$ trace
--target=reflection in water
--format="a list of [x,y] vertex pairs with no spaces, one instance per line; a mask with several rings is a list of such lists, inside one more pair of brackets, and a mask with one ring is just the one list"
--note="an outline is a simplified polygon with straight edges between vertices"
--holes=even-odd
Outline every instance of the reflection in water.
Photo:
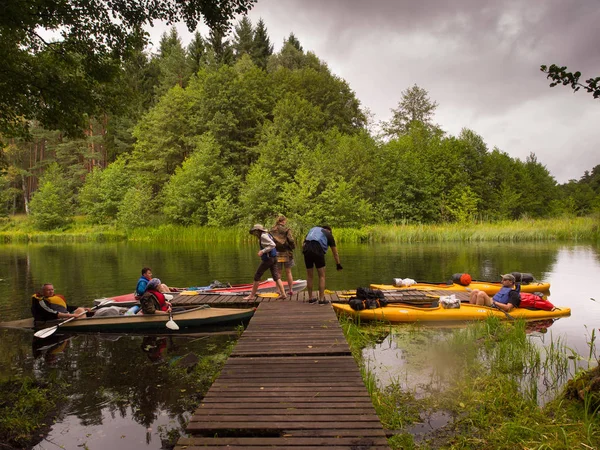
[[[66,404],[60,406],[61,420],[53,426],[48,436],[37,445],[37,449],[77,447],[123,449],[138,447],[161,449],[159,427],[183,430],[193,404],[208,387],[210,374],[204,380],[199,365],[214,366],[225,360],[221,355],[237,335],[231,334],[190,336],[69,335],[58,334],[44,340],[34,339],[30,353],[17,352],[14,362],[38,380],[55,379],[69,384],[70,395]],[[9,330],[11,335],[24,334],[18,330]]]

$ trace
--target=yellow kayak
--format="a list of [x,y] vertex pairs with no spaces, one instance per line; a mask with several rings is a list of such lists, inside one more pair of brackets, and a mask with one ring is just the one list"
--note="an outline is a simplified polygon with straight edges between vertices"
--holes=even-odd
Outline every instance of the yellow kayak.
[[[498,292],[502,286],[502,283],[478,281],[473,281],[467,286],[456,283],[451,284],[443,283],[421,283],[419,282],[410,286],[404,286],[400,287],[392,285],[376,284],[371,284],[369,288],[384,290],[401,290],[406,289],[429,290],[465,291],[478,289],[483,291],[490,295],[492,295]],[[530,283],[521,285],[521,292],[533,293],[538,292],[547,292],[550,288],[550,283],[536,282],[532,282]]]
[[440,306],[434,307],[416,307],[399,304],[389,305],[385,307],[373,309],[367,309],[360,311],[353,310],[348,304],[333,303],[333,307],[335,311],[363,320],[376,320],[397,323],[426,322],[459,322],[485,319],[490,315],[503,319],[511,319],[539,320],[569,316],[572,309],[565,307],[557,308],[553,311],[537,310],[531,310],[523,308],[514,308],[508,315],[496,308],[467,304],[461,304],[460,308],[445,309]]

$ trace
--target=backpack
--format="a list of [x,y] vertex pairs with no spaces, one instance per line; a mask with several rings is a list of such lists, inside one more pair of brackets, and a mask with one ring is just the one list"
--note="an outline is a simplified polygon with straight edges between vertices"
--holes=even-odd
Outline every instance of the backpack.
[[519,307],[529,309],[536,309],[548,311],[551,311],[555,309],[555,307],[552,303],[547,300],[544,300],[540,295],[529,293],[520,293],[521,301]]
[[279,227],[274,227],[269,231],[276,245],[276,250],[279,252],[284,252],[289,250],[293,250],[295,248],[295,244],[289,241],[287,237],[288,232],[281,232]]
[[360,287],[356,289],[356,297],[349,299],[349,305],[355,310],[374,309],[387,306],[388,302],[385,298],[384,293],[380,290],[376,290],[369,288]]
[[513,272],[511,273],[515,278],[515,282],[517,283],[528,284],[534,282],[535,280],[534,276],[530,273]]

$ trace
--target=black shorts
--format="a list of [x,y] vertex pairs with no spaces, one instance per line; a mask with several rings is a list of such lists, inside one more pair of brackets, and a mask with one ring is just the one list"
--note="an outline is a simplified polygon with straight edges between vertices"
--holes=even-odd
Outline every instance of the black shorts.
[[315,252],[310,250],[306,250],[308,251],[303,252],[305,264],[305,267],[308,269],[315,267],[318,269],[325,267],[325,254],[321,252]]

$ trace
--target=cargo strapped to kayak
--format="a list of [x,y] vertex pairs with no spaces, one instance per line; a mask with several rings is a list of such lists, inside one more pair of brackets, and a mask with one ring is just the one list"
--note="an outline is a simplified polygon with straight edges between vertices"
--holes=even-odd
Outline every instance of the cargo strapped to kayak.
[[351,308],[358,311],[366,309],[374,309],[387,306],[388,302],[385,298],[384,294],[381,290],[361,287],[356,289],[356,296],[351,298],[349,301]]

